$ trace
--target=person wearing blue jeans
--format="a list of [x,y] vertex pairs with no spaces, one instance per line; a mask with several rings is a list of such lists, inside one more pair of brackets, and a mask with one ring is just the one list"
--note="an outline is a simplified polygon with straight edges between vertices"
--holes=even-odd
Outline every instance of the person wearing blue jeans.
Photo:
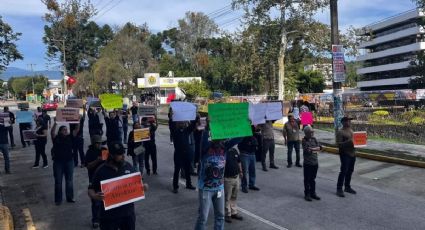
[[3,125],[0,125],[0,151],[2,152],[4,160],[6,174],[10,174],[10,166],[9,153],[8,134],[8,128]]
[[[206,132],[203,132],[202,139],[202,150],[200,160],[200,167],[198,183],[199,194],[199,204],[197,221],[195,226],[195,230],[202,230],[206,229],[206,225],[211,204],[214,206],[214,230],[224,230],[224,224],[225,215],[224,204],[224,176],[226,157],[226,152],[232,147],[237,144],[242,140],[241,138],[233,139],[226,141],[217,141],[219,140],[208,141],[209,128],[207,123]],[[212,172],[218,172],[216,173],[210,173]]]
[[[241,182],[242,192],[248,193],[248,185],[249,189],[259,191],[260,189],[255,186],[256,172],[255,166],[256,160],[256,152],[258,148],[258,142],[256,136],[249,136],[251,137],[246,137],[238,144],[238,148],[241,153],[242,170],[243,176]],[[252,126],[253,132],[255,132],[255,128]]]
[[74,201],[73,184],[73,180],[74,162],[72,161],[54,161],[53,163],[53,167],[55,182],[55,202],[58,206],[62,201],[62,188],[63,176],[65,179],[65,188],[66,198],[67,202],[73,203]]

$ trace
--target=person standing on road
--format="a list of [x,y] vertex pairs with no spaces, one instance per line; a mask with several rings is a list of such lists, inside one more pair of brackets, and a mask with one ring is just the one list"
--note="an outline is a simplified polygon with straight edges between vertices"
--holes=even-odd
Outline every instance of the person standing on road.
[[133,165],[135,171],[139,171],[143,177],[144,168],[145,150],[145,149],[143,145],[143,142],[135,142],[134,139],[134,130],[142,128],[139,122],[137,122],[133,124],[133,129],[129,134],[127,155],[128,155],[132,157]]
[[222,141],[218,140],[208,141],[209,137],[208,132],[209,134],[208,122],[206,129],[202,137],[202,149],[200,161],[200,166],[198,182],[199,196],[198,195],[199,204],[197,221],[195,226],[195,230],[205,230],[211,204],[214,206],[214,230],[224,230],[224,224],[225,213],[224,206],[225,205],[224,198],[224,173],[226,161],[226,152],[241,141],[241,139],[231,139],[227,141]]
[[155,139],[155,133],[157,129],[158,125],[157,123],[157,119],[149,121],[147,117],[143,117],[142,119],[142,123],[141,124],[142,128],[149,128],[150,130],[150,140],[144,142],[144,146],[146,151],[145,154],[145,166],[147,174],[148,175],[150,175],[151,171],[150,167],[149,158],[151,158],[152,162],[152,170],[154,175],[157,175],[157,151]]
[[[101,190],[101,181],[133,173],[135,172],[134,168],[129,163],[125,161],[125,149],[121,143],[111,143],[109,150],[110,155],[107,161],[98,168],[95,173],[91,184],[88,189],[88,193],[91,198],[100,202],[101,202],[100,217],[100,230],[135,230],[136,217],[134,203],[131,203],[118,207],[106,211],[103,204],[104,195]],[[145,192],[148,188],[147,184],[143,184]]]
[[[248,193],[248,188],[252,190],[259,191],[260,189],[255,186],[256,174],[256,170],[255,166],[256,160],[256,153],[258,146],[257,138],[254,136],[250,136],[245,138],[238,144],[238,148],[241,154],[242,170],[242,179],[241,177],[242,185],[242,192]],[[256,127],[252,126],[253,133],[255,133],[255,128]]]
[[296,157],[296,167],[302,167],[300,163],[300,130],[299,125],[295,119],[292,114],[288,114],[288,122],[286,122],[283,128],[283,135],[285,144],[287,147],[287,164],[288,162],[287,168],[291,168],[293,163],[292,160],[292,150],[295,149]]
[[79,123],[70,135],[66,126],[60,126],[58,131],[56,134],[56,129],[57,124],[56,122],[56,117],[54,120],[54,124],[51,130],[51,136],[53,144],[52,150],[53,169],[54,173],[55,185],[55,204],[59,206],[62,202],[62,187],[63,177],[65,177],[65,184],[66,198],[67,202],[71,203],[75,203],[74,197],[73,184],[73,175],[74,165],[72,147],[72,139],[77,136],[80,128]]
[[[107,151],[107,149],[102,147],[102,143],[107,141],[102,140],[102,136],[98,135],[93,135],[91,138],[91,144],[88,149],[86,153],[86,165],[88,172],[89,182],[89,186],[92,186],[93,177],[97,168],[106,161],[102,157],[102,151]],[[97,229],[100,224],[100,213],[102,202],[91,198],[92,221],[92,225],[93,229]]]
[[120,134],[119,130],[121,126],[122,129],[122,125],[121,121],[117,115],[115,111],[113,111],[109,112],[109,115],[106,114],[104,110],[103,112],[106,126],[106,135],[108,144],[108,148],[111,143],[118,143],[116,142],[122,143],[122,137],[121,139]]
[[[6,174],[10,174],[10,166],[9,153],[8,134],[8,127],[5,127],[4,124],[2,125],[0,125],[0,151],[2,152],[4,160],[4,164],[5,172]],[[9,122],[11,122],[10,120]]]
[[40,117],[42,118],[44,123],[49,130],[51,127],[51,118],[47,113],[47,111],[43,109]]
[[306,126],[304,129],[304,133],[305,135],[302,141],[303,152],[303,156],[304,162],[303,161],[304,171],[304,188],[305,188],[304,192],[306,201],[312,201],[312,199],[320,200],[320,197],[317,196],[315,188],[316,186],[315,179],[317,174],[318,168],[318,153],[322,148],[315,137],[313,136],[314,132],[313,128],[310,126]]
[[45,148],[47,143],[47,135],[48,131],[47,126],[44,122],[43,118],[40,116],[36,121],[36,133],[35,133],[37,138],[34,142],[36,155],[35,162],[32,168],[39,168],[40,155],[42,157],[43,161],[43,168],[47,168],[48,167],[48,163],[47,156],[45,152]]
[[72,149],[73,153],[74,165],[76,167],[78,167],[78,157],[80,157],[80,166],[82,169],[85,165],[84,143],[83,130],[86,114],[86,110],[84,106],[83,108],[83,115],[81,116],[79,124],[71,124],[69,125],[71,134],[77,127],[78,125],[79,129],[79,130],[76,136],[73,136],[73,145]]
[[[337,132],[336,136],[336,140],[339,150],[340,161],[341,163],[340,172],[338,177],[337,188],[337,196],[341,197],[345,197],[344,192],[347,192],[352,194],[356,194],[356,191],[351,188],[351,177],[354,170],[355,163],[356,159],[355,153],[355,149],[353,141],[353,132],[351,128],[351,122],[352,118],[347,117],[343,117],[341,120],[343,127]],[[343,184],[345,188],[344,191],[342,190]]]
[[122,112],[122,118],[123,134],[123,143],[126,144],[127,144],[128,140],[128,112],[130,112],[126,109],[123,109]]
[[13,126],[15,123],[15,115],[10,111],[8,106],[5,106],[4,109],[4,113],[8,113],[9,114],[10,124],[7,128],[9,135],[10,145],[12,148],[16,146],[14,142]]
[[133,123],[135,123],[139,121],[138,112],[138,107],[136,102],[133,102],[133,104],[131,108],[130,109],[132,117]]
[[238,152],[235,148],[231,148],[226,154],[226,161],[224,173],[224,184],[225,206],[225,222],[230,223],[233,221],[230,219],[243,220],[242,216],[238,215],[237,204],[237,196],[240,184],[240,176],[242,176],[242,169],[240,156]]
[[175,125],[172,118],[172,108],[170,105],[168,115],[168,123],[170,135],[170,145],[173,145],[173,139],[174,125]]
[[183,168],[186,181],[186,188],[188,189],[195,190],[196,188],[192,185],[191,180],[191,166],[192,162],[190,144],[190,137],[196,125],[196,121],[190,122],[190,125],[187,125],[187,122],[180,121],[175,123],[175,127],[173,136],[174,148],[175,149],[174,154],[174,164],[173,187],[173,193],[178,193],[179,184],[178,186],[179,173]]
[[[32,126],[32,123],[30,122],[27,122],[23,123],[19,123],[20,137],[23,148],[24,148],[28,145],[30,145],[30,142],[28,141],[24,141],[23,131],[26,130],[31,130]],[[21,111],[27,111],[29,110],[25,108],[21,108]]]
[[269,152],[269,154],[270,168],[277,169],[279,168],[275,165],[274,159],[275,145],[273,129],[273,121],[266,121],[266,123],[261,125],[260,125],[262,137],[263,137],[262,162],[262,167],[263,171],[268,171],[266,166],[266,162],[267,152]]
[[94,135],[98,135],[102,136],[103,134],[102,125],[100,122],[99,114],[96,111],[96,110],[90,107],[88,111],[88,115],[89,133],[91,138]]

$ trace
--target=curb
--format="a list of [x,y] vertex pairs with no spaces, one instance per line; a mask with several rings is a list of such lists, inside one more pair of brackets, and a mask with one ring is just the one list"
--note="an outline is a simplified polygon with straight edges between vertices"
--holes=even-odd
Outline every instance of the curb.
[[13,220],[12,216],[8,207],[1,205],[0,206],[0,230],[12,230],[14,229]]

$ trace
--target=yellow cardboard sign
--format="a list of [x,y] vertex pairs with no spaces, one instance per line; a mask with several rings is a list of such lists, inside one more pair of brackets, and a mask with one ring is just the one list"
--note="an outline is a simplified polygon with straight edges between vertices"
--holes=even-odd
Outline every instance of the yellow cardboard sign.
[[102,107],[106,109],[107,110],[118,109],[122,109],[123,107],[123,99],[121,95],[115,94],[102,94],[98,97],[100,98]]
[[134,132],[134,142],[138,142],[149,141],[150,139],[150,132],[149,128],[143,128],[141,129],[135,129]]

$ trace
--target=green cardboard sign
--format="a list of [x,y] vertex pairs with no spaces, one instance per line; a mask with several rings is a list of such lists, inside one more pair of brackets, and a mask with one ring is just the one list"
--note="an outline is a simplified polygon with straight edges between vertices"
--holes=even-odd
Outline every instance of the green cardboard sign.
[[98,97],[100,98],[102,107],[106,109],[107,110],[118,109],[122,109],[123,107],[123,99],[121,95],[115,94],[102,94]]
[[251,127],[249,120],[248,112],[249,104],[247,103],[219,103],[217,104],[209,104],[208,107],[209,123],[212,139],[213,140],[232,138],[250,136],[252,136],[252,132]]

